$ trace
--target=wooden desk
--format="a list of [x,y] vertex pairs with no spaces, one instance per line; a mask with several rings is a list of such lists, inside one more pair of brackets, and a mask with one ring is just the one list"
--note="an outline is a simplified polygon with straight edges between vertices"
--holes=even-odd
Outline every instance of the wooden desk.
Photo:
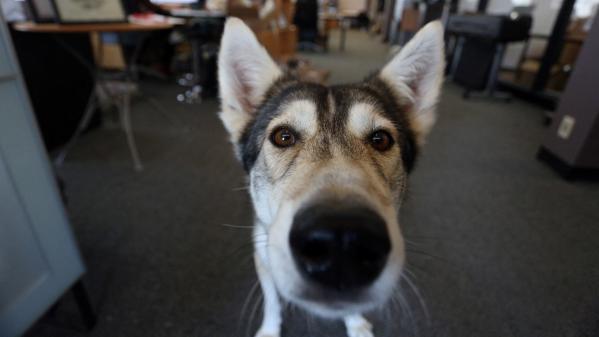
[[164,30],[173,28],[173,24],[164,22],[149,23],[145,24],[133,23],[101,23],[79,24],[66,24],[44,23],[23,22],[21,23],[14,23],[13,28],[18,31],[36,33],[105,33],[112,32],[116,33],[125,32],[140,32],[147,31]]
[[[83,115],[74,134],[57,156],[54,161],[56,165],[62,165],[70,149],[75,143],[84,130],[86,130],[99,104],[98,92],[102,92],[105,97],[109,97],[118,110],[122,128],[125,133],[135,169],[139,171],[143,168],[134,138],[130,114],[131,96],[139,91],[132,67],[137,58],[143,42],[139,41],[130,63],[126,65],[124,73],[125,80],[118,83],[109,80],[103,76],[103,72],[100,66],[101,59],[95,63],[88,62],[67,44],[60,40],[59,35],[77,33],[106,33],[149,32],[174,28],[173,23],[161,22],[135,23],[101,23],[79,24],[40,24],[28,22],[14,24],[13,28],[18,31],[32,33],[41,33],[50,34],[58,41],[61,46],[88,68],[95,83],[95,88],[89,98],[86,110]],[[101,49],[103,44],[100,38],[98,47],[100,51],[98,55],[102,55]]]

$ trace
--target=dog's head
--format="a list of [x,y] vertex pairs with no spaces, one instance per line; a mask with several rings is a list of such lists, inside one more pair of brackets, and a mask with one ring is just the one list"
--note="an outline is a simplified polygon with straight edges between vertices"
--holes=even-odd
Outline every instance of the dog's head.
[[323,316],[338,317],[370,310],[385,303],[397,284],[404,261],[404,244],[397,218],[400,205],[406,189],[407,176],[413,165],[418,150],[435,121],[435,109],[444,70],[443,33],[441,23],[428,24],[380,72],[358,84],[330,86],[302,82],[284,75],[246,25],[237,19],[229,19],[226,25],[219,58],[219,77],[222,106],[221,118],[230,135],[237,154],[249,176],[251,195],[257,218],[257,245],[264,245],[263,253],[279,293],[288,300]]

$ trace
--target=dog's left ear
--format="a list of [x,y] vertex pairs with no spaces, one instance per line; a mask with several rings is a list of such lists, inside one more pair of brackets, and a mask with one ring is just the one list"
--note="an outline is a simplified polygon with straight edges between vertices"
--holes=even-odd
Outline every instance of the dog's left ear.
[[444,50],[443,27],[440,21],[435,21],[423,27],[379,73],[379,78],[389,85],[404,105],[406,100],[410,103],[409,117],[418,145],[422,145],[436,120],[436,106],[439,96],[445,67]]
[[218,76],[222,111],[220,116],[231,137],[232,143],[237,144],[248,122],[252,119],[270,86],[283,74],[247,25],[237,18],[229,18],[226,22],[220,48],[218,63]]

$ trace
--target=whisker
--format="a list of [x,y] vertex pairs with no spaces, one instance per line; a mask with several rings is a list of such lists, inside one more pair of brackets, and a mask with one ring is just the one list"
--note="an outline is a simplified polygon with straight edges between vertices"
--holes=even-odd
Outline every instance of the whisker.
[[438,237],[422,235],[413,235],[405,234],[404,237],[409,237],[411,241],[413,239],[424,241],[438,241],[439,239]]
[[446,263],[450,264],[452,263],[445,258],[434,254],[432,254],[421,250],[417,250],[411,249],[406,248],[406,252],[411,253],[417,254],[432,258],[437,259]]
[[406,273],[402,275],[409,287],[417,298],[419,302],[425,316],[428,325],[430,325],[431,324],[429,312],[425,301],[421,293],[418,288],[415,284],[410,278],[408,274],[409,272],[412,276],[413,274],[406,267],[405,271]]
[[404,310],[400,303],[399,304],[399,299],[397,293],[400,290],[396,289],[393,293],[391,297],[390,304],[390,309],[394,312],[396,312],[399,317],[399,323],[402,328],[403,326],[404,314]]
[[262,293],[260,293],[258,298],[255,302],[250,316],[248,321],[247,332],[247,336],[249,337],[251,336],[250,332],[254,321],[255,319],[256,313],[264,298]]
[[[394,322],[393,317],[393,307],[392,309],[393,301],[393,296],[389,302],[389,304],[384,307],[383,313],[385,317],[385,322]],[[385,331],[383,335],[384,336],[390,336],[390,331],[395,327],[390,325],[392,324],[385,324],[384,327],[385,327]]]
[[240,229],[252,229],[255,227],[253,226],[236,225],[228,224],[221,224],[221,226],[229,228]]
[[414,335],[418,335],[418,329],[417,324],[407,300],[403,295],[400,288],[400,291],[396,292],[399,297],[399,301],[400,305],[404,310],[403,310],[406,314],[408,319],[411,324],[411,328],[413,336]]
[[[259,285],[259,281],[257,280],[256,280],[247,295],[241,310],[241,316],[242,320],[245,315],[252,297],[253,297]],[[241,319],[238,323],[239,324],[241,323]]]
[[268,235],[264,233],[257,233],[259,234],[254,234],[252,235],[252,239],[254,239],[262,237],[266,239],[267,237],[268,239]]
[[422,245],[416,242],[411,240],[410,240],[404,238],[404,242],[407,244],[415,246],[419,246]]
[[[406,268],[408,268],[409,267],[425,274],[428,276],[431,276],[431,272],[427,270],[423,267],[416,264],[412,261],[408,262],[410,263],[406,263]],[[411,272],[412,274],[416,274],[412,271]]]
[[247,252],[248,248],[250,251],[251,252],[253,252],[252,248],[254,247],[254,242],[250,241],[249,242],[245,242],[240,245],[223,258],[223,260],[226,260],[235,256],[243,251]]

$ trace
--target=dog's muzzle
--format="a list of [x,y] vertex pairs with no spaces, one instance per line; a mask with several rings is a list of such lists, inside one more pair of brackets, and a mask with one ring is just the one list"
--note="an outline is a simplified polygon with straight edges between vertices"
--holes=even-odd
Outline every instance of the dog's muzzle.
[[346,205],[339,202],[320,203],[303,208],[295,215],[289,237],[289,241],[293,257],[299,271],[308,281],[328,290],[341,291],[349,291],[367,287],[373,283],[381,273],[384,268],[391,249],[391,243],[385,222],[381,216],[366,206],[351,204]]

